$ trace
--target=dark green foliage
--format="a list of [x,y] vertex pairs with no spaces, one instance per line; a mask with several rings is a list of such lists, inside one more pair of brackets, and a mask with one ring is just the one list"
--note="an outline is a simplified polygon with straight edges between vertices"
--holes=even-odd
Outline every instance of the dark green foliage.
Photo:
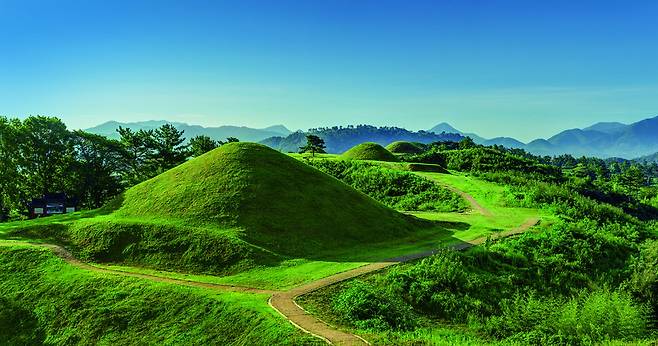
[[200,135],[190,139],[189,148],[191,156],[196,157],[200,156],[218,147],[221,144],[216,141],[205,135]]
[[486,316],[496,312],[496,305],[498,300],[511,290],[514,283],[514,275],[501,272],[495,275],[478,270],[477,265],[473,260],[454,251],[445,250],[414,265],[397,267],[390,270],[385,278],[386,286],[417,308],[436,317],[461,322],[466,322],[469,316]]
[[177,268],[186,271],[222,273],[241,271],[259,264],[271,264],[287,256],[311,256],[323,251],[342,250],[346,247],[388,241],[410,235],[417,231],[436,227],[433,223],[397,212],[302,162],[262,145],[250,143],[229,143],[127,190],[104,211],[105,215],[74,221],[55,230],[50,223],[36,229],[16,227],[12,232],[24,236],[47,237],[71,244],[79,256],[99,261],[125,262],[166,270]]
[[630,262],[630,268],[632,273],[627,284],[628,289],[632,292],[642,301],[647,302],[652,309],[652,319],[655,326],[658,326],[658,240],[649,240],[642,244],[640,253],[635,256]]
[[73,168],[70,172],[69,180],[73,182],[73,194],[83,203],[78,207],[92,209],[99,208],[107,201],[123,190],[120,175],[125,171],[126,165],[124,161],[125,152],[119,141],[111,140],[104,137],[76,130],[73,134],[74,157],[72,164]]
[[394,127],[377,127],[369,125],[348,125],[347,127],[339,126],[309,129],[307,132],[298,131],[285,137],[273,137],[260,142],[273,148],[283,152],[297,152],[299,147],[303,146],[306,142],[306,134],[316,135],[321,138],[326,142],[328,153],[341,153],[361,143],[368,142],[373,142],[382,145],[387,145],[395,141],[404,141],[426,143],[430,143],[440,141],[458,141],[463,138],[461,135],[452,133],[440,134],[424,131],[413,132],[402,128]]
[[394,209],[403,210],[464,211],[467,207],[465,202],[456,194],[428,180],[411,173],[398,171],[369,163],[347,160],[310,160],[309,164],[326,173],[331,175],[382,203]]
[[349,286],[333,299],[333,309],[339,316],[347,322],[351,323],[362,329],[385,330],[389,329],[406,330],[413,328],[415,318],[411,309],[393,296],[377,288],[358,280],[349,284]]
[[449,171],[437,164],[414,163],[413,163],[409,163],[407,168],[411,171],[420,172],[427,172],[440,173],[449,174]]
[[179,130],[170,124],[165,124],[154,131],[153,142],[154,151],[152,156],[155,166],[157,167],[155,171],[158,174],[168,170],[184,162],[188,156],[187,145],[183,145],[185,138],[183,137],[184,131]]
[[38,345],[42,344],[44,340],[44,336],[38,325],[37,317],[34,313],[19,302],[5,298],[0,296],[0,340],[3,345],[13,346],[32,345]]
[[33,199],[47,193],[65,192],[68,196],[78,200],[81,208],[98,208],[122,191],[127,187],[159,174],[187,160],[189,154],[183,133],[168,123],[154,130],[142,130],[135,132],[129,129],[119,128],[120,141],[111,140],[101,136],[79,131],[69,131],[61,120],[55,117],[31,116],[23,120],[0,117],[0,221],[26,214],[28,203]]
[[387,291],[392,300],[403,301],[424,317],[467,325],[469,329],[492,338],[520,344],[588,345],[611,340],[637,340],[645,338],[652,333],[647,328],[656,326],[656,303],[658,255],[655,244],[657,211],[652,203],[656,200],[656,189],[647,186],[647,173],[629,166],[610,167],[595,160],[574,160],[572,168],[564,173],[520,152],[511,152],[498,148],[486,148],[463,144],[441,144],[415,157],[424,162],[445,162],[449,168],[465,170],[491,181],[507,186],[503,199],[508,206],[539,207],[552,211],[561,219],[541,233],[527,233],[517,238],[503,240],[462,253],[444,252],[416,263],[391,268],[384,274],[376,275],[368,280],[375,289]]
[[569,299],[554,298],[548,297],[541,298],[532,294],[524,296],[518,295],[502,302],[502,313],[486,320],[479,328],[484,332],[494,337],[529,344],[549,344],[586,345],[611,340],[620,340],[633,341],[646,336],[646,310],[634,302],[627,294],[605,290],[590,292],[584,292]]
[[307,142],[306,145],[299,148],[301,153],[311,152],[313,157],[316,153],[325,153],[326,146],[324,140],[317,136],[308,134],[310,135],[306,135]]

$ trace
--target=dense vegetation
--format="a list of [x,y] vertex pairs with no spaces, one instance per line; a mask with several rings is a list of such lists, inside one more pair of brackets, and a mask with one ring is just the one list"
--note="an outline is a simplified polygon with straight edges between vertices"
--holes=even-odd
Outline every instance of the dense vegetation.
[[351,160],[339,160],[317,159],[308,161],[309,164],[326,173],[331,175],[382,203],[397,210],[414,211],[463,211],[468,207],[460,196],[426,179],[412,173],[392,169],[370,163]]
[[[222,144],[204,136],[192,138],[189,144],[184,144],[183,132],[178,130],[172,125],[166,124],[156,129],[135,131],[119,127],[119,141],[81,131],[69,131],[60,119],[52,117],[32,116],[23,120],[0,117],[0,221],[19,218],[27,213],[27,205],[33,199],[47,193],[63,192],[79,201],[79,208],[88,209],[100,207],[126,188],[159,174],[184,162],[191,156],[198,156]],[[231,142],[237,139],[229,138]]]
[[23,247],[0,247],[0,342],[4,345],[64,345],[119,344],[123,345],[172,344],[206,344],[239,345],[251,344],[256,340],[263,344],[282,345],[295,344],[299,345],[316,344],[315,339],[300,332],[277,315],[268,312],[267,297],[232,293],[219,293],[150,282],[130,278],[110,277],[72,268],[48,251]]
[[[129,189],[94,217],[56,225],[24,223],[15,227],[12,234],[40,238],[48,237],[69,244],[78,256],[88,260],[121,262],[155,268],[224,274],[239,272],[259,264],[274,264],[290,256],[306,256],[333,249],[340,249],[359,244],[397,239],[422,229],[434,227],[432,223],[399,213],[300,161],[262,145],[250,143],[229,143]],[[337,205],[350,207],[336,209]]]
[[614,340],[648,340],[655,336],[658,318],[658,300],[655,292],[658,287],[658,211],[655,206],[658,192],[653,185],[650,167],[586,159],[574,159],[575,165],[566,169],[522,152],[493,147],[483,147],[467,143],[439,144],[416,156],[426,162],[441,163],[507,186],[505,200],[510,206],[550,208],[561,220],[542,233],[530,233],[464,252],[444,251],[428,259],[395,267],[362,280],[340,285],[331,292],[333,298],[311,297],[308,302],[324,305],[338,322],[377,333],[387,332],[405,340],[417,330],[443,323],[461,325],[472,333],[494,340],[524,344],[591,344]]

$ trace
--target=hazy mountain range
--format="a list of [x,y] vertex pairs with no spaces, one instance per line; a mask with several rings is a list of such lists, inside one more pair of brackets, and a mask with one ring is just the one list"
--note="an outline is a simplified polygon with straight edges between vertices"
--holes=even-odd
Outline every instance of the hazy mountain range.
[[[538,139],[525,143],[510,137],[484,138],[474,133],[463,132],[444,122],[437,125],[426,131],[412,131],[394,127],[355,126],[312,129],[308,131],[326,139],[328,152],[340,153],[361,142],[372,141],[383,145],[400,140],[421,142],[426,143],[443,140],[458,140],[466,136],[471,137],[476,143],[486,145],[500,145],[510,148],[520,148],[537,155],[551,155],[570,154],[574,156],[592,156],[605,158],[616,157],[628,159],[640,158],[647,161],[656,161],[658,157],[658,116],[629,124],[614,122],[601,122],[585,128],[565,130],[547,139]],[[233,126],[205,127],[161,120],[126,123],[111,121],[86,130],[113,138],[119,138],[116,129],[120,126],[136,130],[143,129],[154,129],[170,122],[179,129],[185,131],[185,136],[189,138],[199,135],[207,135],[216,140],[223,140],[228,136],[236,137],[243,141],[261,142],[282,151],[296,151],[305,141],[305,131],[292,132],[282,124],[261,129]]]
[[458,130],[446,123],[442,123],[429,130],[436,133],[452,132],[470,136],[476,143],[488,145],[499,144],[507,147],[520,148],[537,155],[551,155],[570,154],[574,156],[592,156],[605,158],[616,157],[630,159],[654,154],[658,152],[658,116],[629,124],[614,122],[603,122],[581,129],[572,129],[561,132],[547,139],[537,139],[528,143],[524,143],[513,138],[501,137],[486,139],[472,133],[465,133]]
[[308,133],[316,135],[324,139],[326,146],[326,151],[330,153],[341,153],[349,149],[358,144],[366,142],[374,142],[379,144],[385,146],[395,141],[406,141],[426,143],[441,141],[461,141],[464,137],[457,133],[436,133],[425,131],[410,131],[404,128],[392,127],[378,127],[367,125],[359,125],[346,127],[338,126],[327,128],[310,129],[306,132],[299,131],[286,136],[273,137],[260,142],[283,152],[297,152],[301,146],[306,145],[306,134]]
[[174,125],[178,130],[184,130],[185,137],[188,139],[200,135],[206,135],[216,140],[224,140],[228,137],[235,137],[243,141],[258,142],[270,137],[279,136],[286,136],[293,133],[282,125],[277,125],[261,129],[252,128],[241,126],[233,126],[203,127],[199,125],[191,125],[179,122],[173,122],[162,120],[151,120],[148,121],[124,123],[113,121],[109,121],[100,125],[85,130],[85,131],[105,136],[111,138],[118,139],[119,136],[116,130],[120,127],[129,128],[136,131],[142,129],[146,130],[155,129],[167,123]]

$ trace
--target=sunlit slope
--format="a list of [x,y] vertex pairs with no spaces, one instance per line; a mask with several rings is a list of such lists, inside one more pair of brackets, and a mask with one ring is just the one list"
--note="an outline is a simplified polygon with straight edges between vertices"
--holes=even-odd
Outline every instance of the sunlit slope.
[[342,158],[349,159],[364,160],[387,161],[393,162],[398,161],[394,154],[387,150],[387,149],[376,143],[366,142],[367,143],[362,143],[353,147],[341,155]]
[[397,237],[411,231],[418,226],[418,221],[387,208],[339,181],[301,162],[262,145],[250,143],[230,143],[127,190],[114,216],[121,218],[147,218],[184,220],[188,225],[207,226],[239,230],[238,237],[272,251],[288,254],[301,254],[311,252],[316,249],[351,244],[358,242],[373,242]]
[[393,153],[398,154],[417,154],[423,152],[423,145],[419,143],[404,141],[396,141],[386,146],[385,150],[386,149]]

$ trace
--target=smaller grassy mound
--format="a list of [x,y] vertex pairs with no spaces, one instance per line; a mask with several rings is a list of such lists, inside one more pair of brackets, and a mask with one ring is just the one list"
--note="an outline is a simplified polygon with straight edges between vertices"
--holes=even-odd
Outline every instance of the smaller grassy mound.
[[268,307],[267,296],[261,295],[212,291],[153,282],[138,279],[98,274],[72,267],[47,250],[18,246],[0,246],[0,345],[142,345],[169,344],[244,345],[256,343],[271,345],[318,345],[320,341],[299,331]]
[[397,157],[392,153],[385,148],[380,145],[376,143],[366,142],[367,143],[362,143],[350,149],[341,155],[341,157],[346,159],[365,160],[383,161],[394,162],[398,161]]
[[418,154],[424,151],[424,146],[422,143],[403,141],[397,141],[389,144],[386,149],[393,153],[398,154]]

